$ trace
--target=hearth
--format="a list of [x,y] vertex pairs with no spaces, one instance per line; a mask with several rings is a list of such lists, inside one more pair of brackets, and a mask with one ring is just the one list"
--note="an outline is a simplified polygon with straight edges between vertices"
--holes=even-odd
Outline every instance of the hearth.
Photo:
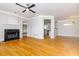
[[4,37],[5,41],[14,40],[15,39],[19,39],[19,29],[5,29]]

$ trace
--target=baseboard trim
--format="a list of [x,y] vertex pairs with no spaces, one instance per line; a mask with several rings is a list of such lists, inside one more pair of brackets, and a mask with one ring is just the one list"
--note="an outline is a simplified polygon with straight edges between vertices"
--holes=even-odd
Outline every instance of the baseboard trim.
[[63,37],[74,38],[79,38],[78,36],[67,36],[61,35],[57,35],[57,37]]
[[43,38],[39,38],[32,36],[28,35],[26,36],[34,39],[45,40]]

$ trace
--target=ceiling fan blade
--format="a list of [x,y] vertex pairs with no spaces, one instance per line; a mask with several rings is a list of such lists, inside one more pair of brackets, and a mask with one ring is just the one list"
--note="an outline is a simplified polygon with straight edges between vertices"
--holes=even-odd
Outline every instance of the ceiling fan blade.
[[28,10],[34,13],[36,13],[36,12],[30,9]]
[[24,8],[26,8],[26,7],[17,3],[15,4]]
[[29,9],[35,6],[35,4],[32,4],[32,5],[27,8]]
[[23,11],[22,10],[23,14],[26,10],[26,9]]

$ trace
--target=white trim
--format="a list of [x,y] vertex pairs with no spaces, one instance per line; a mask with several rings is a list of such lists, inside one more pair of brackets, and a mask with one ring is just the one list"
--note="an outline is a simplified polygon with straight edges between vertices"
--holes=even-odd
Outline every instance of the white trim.
[[28,37],[32,37],[38,39],[44,39],[44,38],[36,36],[29,35],[27,34]]
[[25,17],[18,15],[14,13],[2,10],[0,10],[0,13],[3,13],[9,15],[15,16],[26,19]]
[[79,35],[68,35],[60,34],[56,36],[63,36],[74,37],[79,37]]

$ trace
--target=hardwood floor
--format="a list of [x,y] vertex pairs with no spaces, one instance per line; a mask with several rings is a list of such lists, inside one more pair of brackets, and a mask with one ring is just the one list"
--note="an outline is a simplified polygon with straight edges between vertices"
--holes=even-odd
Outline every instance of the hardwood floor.
[[3,56],[75,56],[79,55],[79,38],[64,37],[57,37],[53,40],[54,39],[45,38],[44,40],[40,40],[28,37],[24,37],[23,39],[19,40],[14,40],[5,42],[1,42],[0,45],[0,55]]

